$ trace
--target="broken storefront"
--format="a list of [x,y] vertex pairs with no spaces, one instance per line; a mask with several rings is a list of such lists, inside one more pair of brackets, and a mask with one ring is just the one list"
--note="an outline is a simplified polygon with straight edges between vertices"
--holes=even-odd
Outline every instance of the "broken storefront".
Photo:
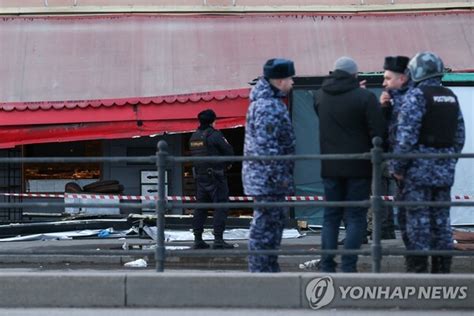
[[[224,130],[237,153],[241,154],[243,129],[248,99],[248,88],[239,90],[260,73],[262,64],[271,55],[295,59],[298,76],[323,75],[330,71],[335,58],[349,52],[363,71],[380,71],[386,54],[414,55],[420,49],[418,41],[404,42],[405,46],[393,45],[404,41],[403,33],[423,34],[424,48],[436,51],[452,70],[472,71],[471,40],[464,35],[472,22],[472,10],[460,11],[379,13],[337,14],[310,12],[304,14],[218,15],[162,15],[158,14],[124,15],[6,17],[0,21],[0,36],[2,44],[0,63],[0,149],[1,156],[58,156],[62,155],[135,156],[154,154],[157,140],[162,138],[168,141],[172,155],[185,155],[188,133],[196,127],[196,114],[203,109],[213,108],[220,118],[217,127]],[[1,192],[63,192],[66,181],[77,180],[81,186],[96,180],[117,180],[124,188],[123,194],[140,195],[145,193],[141,174],[154,170],[154,165],[98,163],[66,165],[23,165],[3,164],[0,168]],[[302,77],[291,100],[293,118],[298,139],[297,146],[298,153],[316,153],[316,122],[311,107],[309,91],[318,87]],[[297,163],[296,175],[297,195],[321,195],[317,162]],[[173,166],[168,175],[168,195],[191,195],[192,182],[188,167]],[[239,167],[236,163],[231,172],[231,195],[241,195]],[[296,216],[318,224],[321,212],[310,210],[295,210]],[[18,210],[0,210],[3,222],[19,221]],[[464,107],[468,112],[472,104],[472,76],[466,94]],[[472,187],[461,186],[453,189],[455,193],[472,194]],[[463,167],[460,180],[474,168]],[[15,201],[17,197],[3,197],[3,201]],[[367,34],[365,41],[360,41],[360,33]],[[466,150],[473,151],[470,142]]]

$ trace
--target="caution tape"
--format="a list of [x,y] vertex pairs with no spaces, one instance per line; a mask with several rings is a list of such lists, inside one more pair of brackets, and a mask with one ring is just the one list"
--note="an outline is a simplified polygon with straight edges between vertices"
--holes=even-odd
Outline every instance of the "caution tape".
[[[157,195],[137,195],[139,196],[131,195],[116,195],[94,194],[78,194],[74,193],[54,194],[32,193],[0,193],[0,195],[7,196],[30,198],[58,198],[81,199],[110,200],[139,201],[157,201]],[[285,197],[285,201],[325,201],[324,196],[289,196]],[[176,201],[191,202],[196,201],[196,196],[169,196],[166,198],[170,201]],[[237,202],[244,202],[253,201],[253,197],[243,196],[231,196],[228,201]],[[451,200],[473,200],[474,198],[468,195],[454,195]],[[394,196],[382,196],[382,199],[386,201],[394,201]]]
[[[138,201],[142,200],[145,201],[153,201],[157,200],[157,195],[142,195],[138,196],[132,195],[115,195],[93,194],[78,194],[74,193],[54,194],[30,193],[0,193],[0,195],[9,196],[29,198],[58,198],[81,199],[111,200]],[[319,196],[288,196],[285,200],[292,201],[323,201],[325,197]],[[170,201],[182,201],[189,202],[196,201],[196,196],[169,196],[166,198]],[[232,196],[228,198],[231,201],[240,201],[242,202],[253,201],[253,197],[241,196]]]

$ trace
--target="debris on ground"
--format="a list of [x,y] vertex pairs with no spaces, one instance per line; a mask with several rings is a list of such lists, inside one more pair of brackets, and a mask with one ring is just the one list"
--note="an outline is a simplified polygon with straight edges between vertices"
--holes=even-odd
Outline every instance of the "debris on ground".
[[143,259],[138,259],[133,261],[127,262],[123,265],[126,267],[137,268],[146,268],[147,266],[147,262]]

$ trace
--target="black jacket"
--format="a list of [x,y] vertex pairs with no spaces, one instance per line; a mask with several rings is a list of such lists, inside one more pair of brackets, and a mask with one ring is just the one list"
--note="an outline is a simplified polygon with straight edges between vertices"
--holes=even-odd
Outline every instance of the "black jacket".
[[[336,70],[325,79],[320,90],[315,93],[315,109],[319,119],[320,154],[362,153],[369,152],[372,146],[371,141],[373,137],[378,136],[383,137],[385,124],[381,109],[375,95],[366,89],[360,88],[357,78],[343,71]],[[371,177],[371,164],[369,160],[322,160],[321,177],[326,178],[333,177],[356,178],[366,178]]]
[[[215,129],[211,126],[205,125],[207,126],[200,126],[196,132],[203,131],[207,131],[206,143],[207,147],[206,150],[208,156],[230,156],[234,155],[233,147],[229,143],[223,135],[221,131]],[[199,169],[205,170],[211,168],[217,170],[222,170],[226,168],[230,163],[218,162],[220,163],[205,162],[207,163],[195,163],[195,167]]]

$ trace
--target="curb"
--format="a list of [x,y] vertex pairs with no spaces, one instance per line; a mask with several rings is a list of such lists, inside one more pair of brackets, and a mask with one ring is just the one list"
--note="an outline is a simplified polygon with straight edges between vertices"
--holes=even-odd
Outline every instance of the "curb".
[[303,273],[255,274],[240,272],[233,273],[177,272],[158,273],[137,271],[124,273],[109,272],[65,272],[50,271],[46,272],[11,273],[0,272],[0,307],[7,308],[19,307],[26,308],[53,307],[139,307],[147,308],[194,307],[223,308],[229,307],[262,308],[296,308],[309,309],[311,304],[313,308],[405,309],[410,310],[418,309],[431,310],[442,309],[459,310],[474,310],[474,275],[386,274],[319,274]]
[[[145,258],[149,266],[152,270],[156,263],[155,258],[151,255],[137,254],[135,255],[95,255],[91,256],[83,255],[26,254],[0,255],[0,267],[11,266],[15,265],[18,267],[36,265],[46,266],[71,265],[71,268],[80,269],[82,265],[90,265],[100,269],[123,268],[124,263],[135,260],[138,258]],[[207,258],[201,257],[167,257],[165,264],[165,271],[171,269],[192,269],[215,270],[228,270],[247,271],[248,267],[247,257],[211,257]],[[279,256],[279,263],[282,271],[287,272],[316,273],[316,268],[305,270],[299,268],[300,264],[316,258],[308,256]],[[391,256],[389,257],[384,257],[381,264],[381,273],[405,273],[404,256]],[[455,257],[453,261],[452,274],[468,274],[474,272],[474,257]],[[362,273],[368,273],[372,271],[372,261],[371,257],[365,256],[359,256],[358,263],[358,270]],[[340,257],[336,257],[336,261],[340,261]]]

